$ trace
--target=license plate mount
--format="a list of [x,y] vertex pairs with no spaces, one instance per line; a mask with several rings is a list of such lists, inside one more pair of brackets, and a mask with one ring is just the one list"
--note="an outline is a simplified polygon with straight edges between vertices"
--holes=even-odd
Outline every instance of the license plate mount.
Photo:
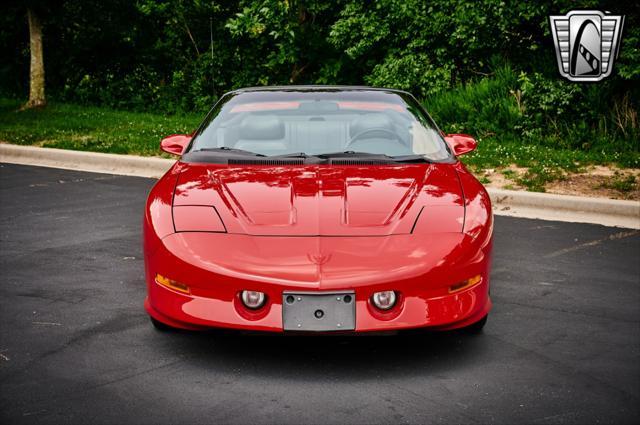
[[355,330],[355,293],[351,291],[329,292],[317,293],[284,291],[282,300],[283,326],[284,331],[311,331],[316,332],[349,331]]

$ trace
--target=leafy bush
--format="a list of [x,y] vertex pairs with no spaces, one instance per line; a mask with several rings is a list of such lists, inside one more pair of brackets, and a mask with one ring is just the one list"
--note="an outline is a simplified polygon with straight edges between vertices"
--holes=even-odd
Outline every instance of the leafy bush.
[[[604,84],[600,86],[571,84],[562,80],[545,77],[539,73],[516,72],[508,65],[499,65],[490,76],[426,98],[425,106],[446,133],[466,133],[474,135],[480,140],[480,148],[468,159],[471,165],[503,167],[513,163],[531,168],[520,184],[539,190],[545,182],[561,178],[558,169],[576,171],[584,164],[613,162],[628,167],[640,167],[640,129],[638,125],[637,106],[627,94],[620,98],[616,86]],[[548,155],[549,149],[557,150],[566,154]],[[589,109],[583,105],[593,105]]]

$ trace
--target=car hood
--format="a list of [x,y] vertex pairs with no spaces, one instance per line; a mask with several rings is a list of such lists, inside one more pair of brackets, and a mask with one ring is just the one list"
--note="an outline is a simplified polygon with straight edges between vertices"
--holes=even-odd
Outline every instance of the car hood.
[[[222,221],[225,232],[260,236],[381,236],[412,233],[420,221],[429,220],[431,227],[443,226],[449,231],[462,232],[464,205],[460,182],[453,166],[449,164],[432,164],[349,166],[316,165],[308,166],[238,166],[180,163],[180,172],[175,189],[173,207],[175,220],[177,207],[190,207],[213,206],[217,214],[188,214],[189,208],[180,208],[181,221],[188,220],[188,231],[208,231],[213,220]],[[446,223],[438,223],[438,217],[447,217]]]

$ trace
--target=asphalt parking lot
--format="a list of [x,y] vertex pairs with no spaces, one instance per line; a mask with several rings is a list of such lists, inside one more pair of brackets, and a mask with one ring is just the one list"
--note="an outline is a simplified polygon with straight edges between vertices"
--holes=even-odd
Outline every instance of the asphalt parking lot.
[[216,333],[159,333],[153,329],[142,307],[144,291],[140,228],[144,199],[154,180],[33,167],[0,164],[0,423],[537,423],[639,423],[640,414],[640,232],[592,225],[496,217],[492,292],[494,308],[484,333],[476,336],[459,333],[353,337],[287,337]]

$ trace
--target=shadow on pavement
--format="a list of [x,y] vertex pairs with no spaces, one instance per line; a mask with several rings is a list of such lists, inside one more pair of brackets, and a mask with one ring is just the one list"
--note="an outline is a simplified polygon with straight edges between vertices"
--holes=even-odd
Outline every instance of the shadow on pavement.
[[444,332],[407,331],[396,334],[369,335],[266,335],[217,330],[206,332],[186,332],[179,331],[159,332],[157,337],[166,339],[165,343],[179,346],[182,354],[187,357],[188,361],[205,369],[232,370],[258,376],[305,380],[349,377],[361,380],[378,379],[389,374],[396,377],[427,372],[435,374],[455,368],[461,368],[482,362],[483,354],[495,339],[483,334],[471,334],[461,330]]

